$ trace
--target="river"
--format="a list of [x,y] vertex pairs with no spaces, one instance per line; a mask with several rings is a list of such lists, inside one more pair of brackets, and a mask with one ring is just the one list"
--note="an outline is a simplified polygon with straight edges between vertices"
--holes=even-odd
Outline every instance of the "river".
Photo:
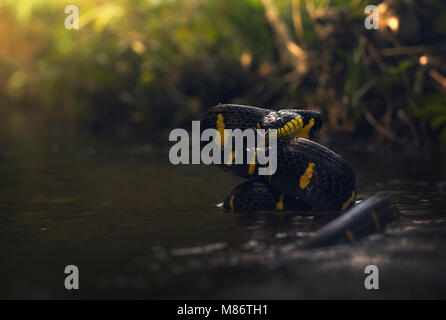
[[[436,157],[412,157],[380,155],[374,152],[356,152],[336,149],[351,165],[357,176],[358,199],[364,199],[379,191],[389,191],[401,211],[401,218],[386,228],[384,232],[367,237],[357,243],[310,250],[299,250],[296,244],[329,221],[332,217],[265,214],[252,215],[223,213],[217,206],[231,189],[243,181],[217,168],[201,165],[173,166],[168,161],[168,146],[161,147],[149,144],[129,144],[76,137],[34,137],[1,144],[0,149],[0,270],[1,277],[0,298],[232,298],[287,299],[322,298],[446,298],[446,167],[444,159]],[[364,267],[374,263],[379,269],[379,290],[364,289]],[[79,290],[65,290],[66,265],[76,265],[79,270]]]

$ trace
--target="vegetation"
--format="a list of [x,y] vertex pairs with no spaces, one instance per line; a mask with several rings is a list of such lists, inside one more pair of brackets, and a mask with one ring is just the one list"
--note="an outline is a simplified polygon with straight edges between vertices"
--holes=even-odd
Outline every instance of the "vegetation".
[[364,25],[366,1],[292,0],[138,0],[116,1],[86,0],[69,1],[80,9],[80,30],[68,30],[64,27],[66,2],[54,0],[3,0],[0,5],[0,126],[24,133],[29,131],[33,124],[70,127],[86,130],[93,134],[129,132],[136,136],[145,137],[176,127],[188,127],[192,119],[198,119],[205,109],[218,103],[240,103],[274,108],[285,107],[304,107],[321,109],[327,123],[323,133],[353,134],[357,137],[375,137],[410,148],[440,142],[446,145],[446,33],[446,3],[430,0],[421,2],[405,0],[386,1],[380,4],[379,30],[366,30]]

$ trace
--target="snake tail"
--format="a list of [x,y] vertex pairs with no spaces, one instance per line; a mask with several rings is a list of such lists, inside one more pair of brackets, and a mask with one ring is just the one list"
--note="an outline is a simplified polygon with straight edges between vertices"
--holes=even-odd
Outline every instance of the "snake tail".
[[356,205],[347,211],[338,218],[329,223],[317,231],[315,235],[303,243],[303,248],[309,248],[322,247],[346,243],[353,243],[366,236],[381,230],[387,225],[393,221],[399,218],[399,211],[397,207],[390,197],[384,193],[379,193],[370,197]]

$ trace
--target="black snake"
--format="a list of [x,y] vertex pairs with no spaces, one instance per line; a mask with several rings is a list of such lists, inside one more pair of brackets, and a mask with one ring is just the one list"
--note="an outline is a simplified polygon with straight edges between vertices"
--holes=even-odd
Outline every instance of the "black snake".
[[201,122],[201,131],[214,128],[222,134],[221,148],[224,149],[225,129],[275,129],[277,134],[277,171],[270,175],[258,175],[259,166],[254,155],[254,161],[236,165],[231,157],[228,161],[224,161],[222,152],[222,161],[218,166],[229,172],[249,180],[235,188],[226,198],[223,205],[224,209],[231,212],[256,211],[285,211],[314,212],[327,211],[340,213],[349,210],[324,228],[307,244],[311,246],[337,243],[347,241],[354,242],[357,237],[374,232],[398,216],[396,206],[383,194],[372,197],[355,206],[356,200],[355,175],[352,169],[339,155],[322,145],[311,140],[323,125],[320,113],[316,111],[295,109],[285,109],[277,111],[250,106],[227,104],[220,104],[206,110]]

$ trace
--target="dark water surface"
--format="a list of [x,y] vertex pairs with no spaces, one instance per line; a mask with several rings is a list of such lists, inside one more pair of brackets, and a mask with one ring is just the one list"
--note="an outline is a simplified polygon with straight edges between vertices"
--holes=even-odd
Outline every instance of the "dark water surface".
[[[239,215],[223,213],[216,206],[232,188],[243,181],[216,168],[200,165],[174,166],[169,163],[167,149],[145,145],[131,146],[97,142],[85,139],[35,139],[0,144],[0,298],[344,298],[446,298],[446,167],[442,158],[409,159],[399,156],[378,156],[373,153],[348,153],[343,155],[356,171],[359,199],[363,199],[378,191],[390,191],[401,210],[402,218],[387,228],[384,233],[370,236],[356,244],[304,251],[296,248],[296,243],[329,221],[331,217],[280,215]],[[64,267],[72,263],[80,269],[80,291],[69,291],[64,288]],[[364,266],[376,264],[380,271],[380,290],[369,291],[364,288]]]

